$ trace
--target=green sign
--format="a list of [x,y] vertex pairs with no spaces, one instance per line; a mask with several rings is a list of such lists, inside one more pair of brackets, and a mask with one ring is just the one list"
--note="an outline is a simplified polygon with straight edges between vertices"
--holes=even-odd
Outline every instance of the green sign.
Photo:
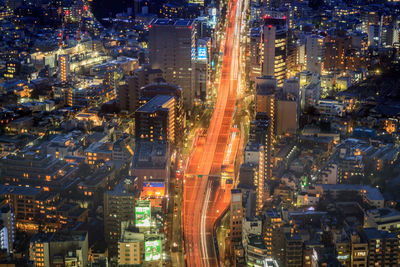
[[150,227],[151,217],[151,204],[149,200],[139,200],[136,202],[135,213],[135,223],[136,227]]
[[155,240],[151,241],[146,241],[145,244],[145,261],[156,261],[161,259],[161,241],[159,240]]

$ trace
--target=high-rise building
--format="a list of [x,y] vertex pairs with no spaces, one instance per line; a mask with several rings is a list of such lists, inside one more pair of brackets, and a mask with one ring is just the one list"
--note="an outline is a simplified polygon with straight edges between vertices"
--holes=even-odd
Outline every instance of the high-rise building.
[[[276,91],[277,83],[276,79],[271,76],[265,76],[256,78],[256,99],[255,103],[256,109],[256,122],[253,129],[260,132],[266,131],[262,133],[262,144],[264,147],[264,161],[262,162],[265,166],[264,167],[264,175],[266,180],[272,179],[272,164],[273,146],[275,138],[276,130]],[[252,135],[252,127],[250,130],[250,135]],[[262,126],[262,130],[260,131],[260,126]],[[264,126],[268,125],[267,128]]]
[[256,190],[256,209],[257,213],[262,209],[265,199],[268,195],[266,194],[265,173],[265,148],[263,144],[265,141],[265,134],[268,129],[268,121],[263,120],[251,121],[251,126],[249,143],[246,145],[244,153],[245,153],[245,164],[242,164],[240,171],[240,185],[254,186]]
[[117,64],[111,64],[106,66],[106,70],[105,70],[103,83],[107,89],[108,92],[106,96],[108,100],[112,100],[116,98],[117,94],[117,83],[121,76],[121,70]]
[[230,218],[230,224],[231,242],[237,244],[241,242],[242,238],[242,223],[244,215],[244,213],[242,201],[242,191],[239,189],[232,189],[231,191]]
[[325,71],[346,70],[346,59],[348,56],[349,49],[351,48],[351,37],[344,32],[339,31],[331,33],[325,37],[325,54],[323,66]]
[[121,236],[121,223],[124,221],[133,221],[134,217],[135,197],[132,188],[132,181],[128,179],[124,179],[115,187],[113,191],[106,191],[104,195],[104,233],[106,242],[109,244],[109,250],[111,255],[116,255],[117,251],[118,240],[120,240]]
[[273,210],[269,210],[265,212],[264,235],[264,240],[267,247],[267,255],[281,262],[285,261],[284,260],[284,253],[283,249],[284,247],[283,236],[283,232],[282,227],[283,223],[281,215],[277,211]]
[[320,74],[323,70],[324,52],[324,39],[326,39],[322,36],[317,35],[313,34],[306,37],[306,52],[307,62],[306,69],[311,72]]
[[256,78],[256,95],[255,104],[256,112],[266,113],[270,120],[272,128],[271,129],[274,133],[275,117],[275,109],[276,111],[275,102],[275,97],[277,89],[277,80],[272,76],[264,76]]
[[253,187],[255,184],[255,180],[259,179],[258,178],[258,170],[259,166],[258,165],[258,160],[256,164],[248,162],[243,163],[240,167],[239,176],[239,186]]
[[266,16],[264,18],[263,34],[262,32],[263,47],[262,70],[261,75],[274,76],[277,81],[277,86],[281,88],[286,77],[287,38],[287,33],[288,29],[286,23],[286,17],[278,18],[274,18]]
[[299,108],[297,98],[287,95],[279,94],[276,101],[276,135],[292,134],[296,133],[298,128]]
[[62,82],[67,82],[70,75],[70,68],[69,55],[65,54],[66,55],[60,55],[59,57],[59,61],[60,77]]
[[135,137],[137,142],[142,141],[167,141],[174,145],[176,141],[175,135],[176,131],[175,127],[176,117],[176,102],[175,97],[167,95],[157,95],[145,104],[135,111]]
[[259,211],[263,208],[264,201],[269,195],[269,191],[268,184],[265,182],[273,179],[272,171],[273,167],[273,142],[274,138],[273,134],[271,130],[271,123],[268,116],[264,113],[256,113],[256,121],[252,121],[250,127],[250,136],[249,141],[256,144],[257,143],[261,146],[259,150],[258,173],[258,178],[255,182],[255,186],[257,187],[257,211]]
[[256,27],[251,29],[250,34],[250,77],[253,82],[257,76],[258,78],[261,74],[261,29],[258,27]]
[[194,65],[195,67],[195,99],[197,100],[206,101],[209,94],[208,89],[208,84],[207,86],[208,80],[208,64],[206,60],[201,60],[197,59]]
[[176,105],[175,110],[175,138],[176,142],[181,142],[182,140],[184,125],[185,118],[185,114],[183,108],[183,104],[182,89],[175,85],[167,83],[161,82],[152,83],[142,87],[140,91],[141,98],[139,104],[142,105],[158,95],[174,96]]
[[185,108],[190,109],[193,103],[194,97],[195,75],[194,64],[196,57],[196,33],[194,20],[176,19],[156,19],[150,24],[149,39],[149,57],[152,68],[162,70],[166,81],[173,84],[180,86],[182,89]]
[[141,96],[140,90],[143,86],[159,81],[163,79],[162,75],[162,71],[159,69],[153,69],[148,66],[143,67],[138,69],[134,71],[133,75],[127,78],[127,82],[125,84],[118,86],[118,100],[121,110],[125,110],[131,113],[135,112],[139,106],[139,100]]

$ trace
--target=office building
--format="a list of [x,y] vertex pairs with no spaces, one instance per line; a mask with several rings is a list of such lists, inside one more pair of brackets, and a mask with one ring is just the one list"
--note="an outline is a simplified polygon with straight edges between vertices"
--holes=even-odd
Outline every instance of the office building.
[[139,106],[139,101],[141,96],[140,89],[144,86],[153,83],[157,82],[163,79],[162,71],[159,69],[153,69],[146,65],[134,71],[132,76],[128,77],[126,83],[118,86],[118,100],[121,110],[125,110],[131,113],[135,112]]
[[250,32],[250,79],[255,82],[256,77],[260,77],[261,75],[261,29],[258,27],[254,28],[252,28]]
[[117,64],[110,64],[106,66],[106,70],[105,70],[103,83],[108,93],[106,97],[108,98],[106,99],[112,100],[116,98],[117,96],[117,84],[122,74],[121,73],[122,71]]
[[325,38],[325,49],[324,66],[324,70],[329,72],[339,70],[345,71],[347,66],[346,65],[347,63],[348,53],[351,47],[351,37],[339,31],[327,35]]
[[210,63],[211,59],[211,51],[212,47],[210,38],[204,38],[198,40],[197,45],[197,53],[195,63],[195,97],[196,101],[207,101],[209,96],[208,86],[209,82],[209,78],[212,73],[212,68]]
[[274,18],[265,16],[262,37],[263,43],[262,72],[261,70],[262,75],[274,76],[277,81],[277,86],[282,88],[283,83],[286,78],[286,74],[287,40],[287,32],[286,17],[280,18]]
[[133,185],[133,181],[129,179],[124,179],[115,187],[113,191],[106,191],[104,194],[104,233],[106,242],[109,244],[109,251],[111,255],[116,255],[118,246],[118,242],[121,237],[121,223],[124,221],[133,221],[134,217],[135,195],[132,189]]
[[324,37],[314,34],[306,37],[306,58],[307,62],[306,66],[306,70],[312,72],[310,73],[315,73],[320,74],[323,70],[324,54],[325,56],[324,45]]
[[255,121],[252,121],[250,125],[250,132],[249,143],[260,144],[258,155],[259,156],[258,163],[258,177],[254,181],[255,185],[257,189],[257,211],[261,210],[265,200],[269,195],[268,184],[265,182],[273,179],[272,171],[273,167],[273,142],[274,138],[273,134],[271,130],[271,123],[266,113],[258,112]]
[[241,242],[242,238],[242,223],[244,215],[244,211],[242,201],[243,203],[242,196],[242,191],[239,189],[232,189],[231,191],[230,218],[230,230],[231,242],[237,244]]
[[150,25],[149,38],[149,53],[150,63],[153,69],[161,69],[165,80],[169,83],[175,84],[182,88],[183,98],[185,108],[190,109],[193,103],[195,94],[195,73],[194,66],[196,41],[195,20],[173,19],[154,19]]
[[277,80],[272,76],[264,76],[256,78],[256,88],[255,105],[256,113],[262,113],[266,115],[269,120],[269,136],[273,139],[276,132],[276,102],[277,84]]
[[276,104],[276,135],[292,134],[296,134],[298,128],[299,112],[298,102],[296,98],[286,95],[281,94],[277,97]]
[[59,65],[60,77],[62,82],[67,82],[70,75],[70,68],[69,55],[60,55],[59,58]]
[[271,257],[275,259],[280,262],[283,262],[285,256],[283,250],[284,246],[283,237],[283,228],[282,230],[283,223],[281,215],[277,211],[273,210],[269,210],[265,212],[264,235],[264,239],[267,249],[267,253],[268,257]]
[[207,101],[208,95],[209,95],[208,88],[208,65],[207,61],[197,59],[194,64],[195,72],[195,92],[194,96],[197,102],[198,101]]
[[258,163],[258,159],[256,163],[247,162],[243,163],[240,167],[239,176],[239,185],[244,187],[249,188],[253,187],[255,185],[255,181],[258,179],[258,170],[259,166]]
[[167,95],[157,95],[145,104],[135,111],[135,134],[136,142],[147,141],[153,142],[154,141],[167,141],[171,144],[176,144],[176,127],[175,129],[177,105],[175,97]]
[[182,89],[178,86],[171,84],[163,82],[157,82],[155,83],[151,83],[146,85],[141,88],[140,93],[141,96],[139,105],[142,105],[146,103],[150,100],[158,95],[162,95],[171,96],[175,98],[176,107],[175,108],[175,141],[180,142],[182,141],[184,126],[185,119],[185,115],[183,107]]

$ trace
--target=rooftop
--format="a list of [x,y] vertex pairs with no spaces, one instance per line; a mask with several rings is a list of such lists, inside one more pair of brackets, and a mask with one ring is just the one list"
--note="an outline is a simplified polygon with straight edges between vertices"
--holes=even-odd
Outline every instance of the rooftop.
[[382,231],[375,228],[366,228],[365,227],[364,232],[368,240],[377,239],[381,239],[396,238],[397,240],[397,236],[395,232],[390,233],[386,231]]
[[149,101],[138,109],[137,108],[136,112],[141,112],[152,113],[160,109],[165,103],[169,101],[173,98],[172,96],[164,95],[158,95],[154,97]]
[[376,218],[379,218],[384,219],[384,218],[388,219],[392,217],[395,217],[400,216],[400,212],[397,210],[390,208],[380,208],[382,209],[377,209],[369,210],[368,209],[367,214],[371,214],[372,215]]
[[379,190],[379,189],[367,185],[347,184],[320,184],[315,186],[320,186],[325,191],[331,190],[344,191],[365,191],[365,193],[370,200],[384,200],[383,196]]
[[136,143],[135,152],[133,158],[133,162],[132,167],[140,169],[143,168],[154,168],[158,169],[161,168],[165,168],[167,162],[168,144],[161,142],[147,142],[144,141]]
[[25,195],[31,196],[32,195],[36,195],[42,192],[42,189],[30,187],[17,186],[7,185],[0,184],[0,195],[8,194]]

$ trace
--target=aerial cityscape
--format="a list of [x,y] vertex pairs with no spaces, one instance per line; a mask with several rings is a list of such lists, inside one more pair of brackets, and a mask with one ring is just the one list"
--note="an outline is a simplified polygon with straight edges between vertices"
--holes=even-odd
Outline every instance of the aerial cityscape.
[[397,267],[400,263],[400,0],[0,0],[0,267],[27,266],[64,267],[106,267],[111,266],[176,267]]

